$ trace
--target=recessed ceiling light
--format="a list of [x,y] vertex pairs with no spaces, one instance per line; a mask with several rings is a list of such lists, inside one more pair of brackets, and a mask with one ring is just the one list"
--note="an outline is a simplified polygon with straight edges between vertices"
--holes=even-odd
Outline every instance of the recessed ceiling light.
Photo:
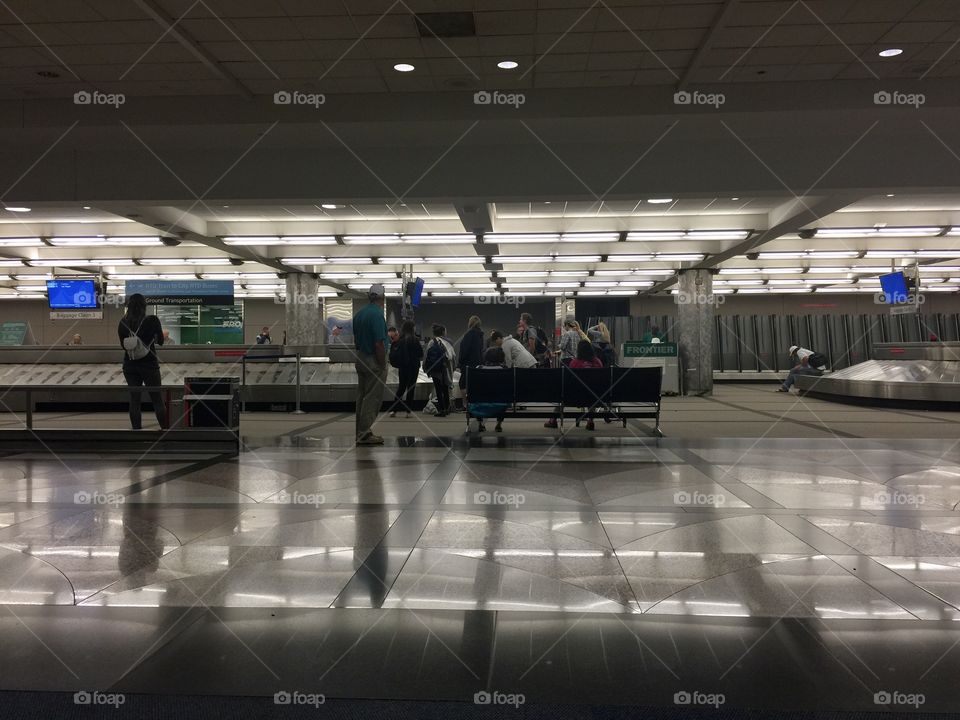
[[32,211],[30,210],[32,209],[25,207],[9,206],[5,206],[4,209],[9,212],[23,213]]
[[738,197],[733,197],[732,196],[731,201],[737,201],[741,199]]
[[83,206],[82,209],[86,210],[90,210],[91,208],[91,206]]
[[497,63],[497,67],[501,69],[509,70],[514,69],[518,67],[518,62],[511,60],[504,60]]
[[878,53],[880,57],[892,57],[897,56],[903,53],[903,50],[899,48],[891,48],[882,50]]
[[648,203],[653,204],[665,204],[673,202],[673,198],[651,198],[653,199],[648,199]]
[[544,204],[551,204],[552,201],[544,201]]
[[412,64],[406,63],[399,63],[394,65],[394,69],[399,72],[411,72],[416,68]]
[[325,203],[321,205],[321,208],[329,210],[332,210],[341,208],[342,206],[334,204],[326,203]]
[[891,193],[887,194],[886,193],[886,197],[895,197],[895,194]]

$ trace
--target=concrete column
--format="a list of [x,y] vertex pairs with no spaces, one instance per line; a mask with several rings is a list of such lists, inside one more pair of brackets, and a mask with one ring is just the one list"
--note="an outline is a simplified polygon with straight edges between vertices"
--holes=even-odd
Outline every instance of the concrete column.
[[323,343],[323,323],[322,310],[318,294],[318,279],[308,273],[289,273],[286,278],[286,293],[285,316],[287,335],[287,345],[317,345]]
[[678,333],[679,351],[683,369],[684,393],[689,394],[712,394],[713,384],[713,339],[715,331],[715,297],[712,292],[712,274],[707,270],[689,270],[681,272],[679,280],[679,292],[675,295],[678,311]]
[[568,320],[576,320],[576,302],[574,297],[564,296],[556,298],[555,305],[555,328],[562,333],[563,329],[563,324]]

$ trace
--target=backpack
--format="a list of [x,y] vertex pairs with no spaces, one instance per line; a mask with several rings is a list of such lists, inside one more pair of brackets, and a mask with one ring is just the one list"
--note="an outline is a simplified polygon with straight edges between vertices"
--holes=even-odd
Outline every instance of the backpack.
[[616,366],[617,359],[616,352],[610,344],[605,343],[598,348],[597,356],[600,360],[604,368],[605,367],[611,367]]
[[426,353],[423,364],[423,370],[428,375],[438,373],[442,371],[447,357],[446,351],[440,338],[435,338],[431,343]]
[[[149,354],[150,349],[141,339],[138,334],[145,319],[143,319],[135,332],[123,339],[122,344],[126,352],[128,359],[136,361],[144,358]],[[130,328],[124,322],[124,326],[130,331]]]
[[534,355],[541,355],[547,352],[548,348],[548,337],[545,332],[541,327],[537,326],[533,328],[535,340],[535,348]]
[[397,338],[399,339],[391,344],[389,352],[389,364],[393,367],[399,369],[404,363],[406,353],[400,345],[405,342],[405,338]]
[[822,354],[818,352],[814,352],[813,354],[808,357],[808,362],[809,366],[813,368],[818,369],[822,367],[826,367],[828,361],[826,357]]

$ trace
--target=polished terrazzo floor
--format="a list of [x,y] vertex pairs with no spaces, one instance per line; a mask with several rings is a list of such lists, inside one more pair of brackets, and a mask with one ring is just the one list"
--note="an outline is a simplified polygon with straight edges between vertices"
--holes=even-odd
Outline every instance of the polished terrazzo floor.
[[239,458],[175,456],[157,460],[111,457],[9,455],[0,461],[0,602],[8,604],[157,607],[173,606],[324,608],[338,607],[634,613],[694,616],[861,618],[960,621],[960,449],[945,441],[785,440],[670,441],[599,439],[559,445],[548,439],[519,442],[491,436],[449,445],[413,439],[379,448],[357,448],[329,439],[289,438],[249,443]]
[[297,689],[337,698],[444,700],[472,704],[477,691],[522,692],[527,701],[676,707],[685,692],[723,692],[726,708],[875,710],[878,691],[923,692],[927,710],[949,711],[960,705],[955,679],[960,663],[960,450],[955,441],[834,438],[689,440],[605,437],[408,436],[390,437],[384,447],[354,448],[347,438],[325,435],[323,424],[294,433],[246,438],[239,457],[192,454],[150,456],[9,454],[0,458],[0,691],[103,689],[131,693],[264,696]]

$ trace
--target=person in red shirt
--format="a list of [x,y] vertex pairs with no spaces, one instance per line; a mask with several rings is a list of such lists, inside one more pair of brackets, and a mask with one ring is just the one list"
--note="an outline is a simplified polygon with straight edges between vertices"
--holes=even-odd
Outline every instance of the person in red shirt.
[[[569,368],[602,368],[603,364],[596,354],[592,343],[588,340],[583,339],[578,342],[577,347],[576,357],[571,360],[569,364]],[[592,411],[586,425],[586,429],[590,431],[596,430],[595,429]],[[544,426],[548,428],[557,428],[557,418],[555,417],[547,421]]]

